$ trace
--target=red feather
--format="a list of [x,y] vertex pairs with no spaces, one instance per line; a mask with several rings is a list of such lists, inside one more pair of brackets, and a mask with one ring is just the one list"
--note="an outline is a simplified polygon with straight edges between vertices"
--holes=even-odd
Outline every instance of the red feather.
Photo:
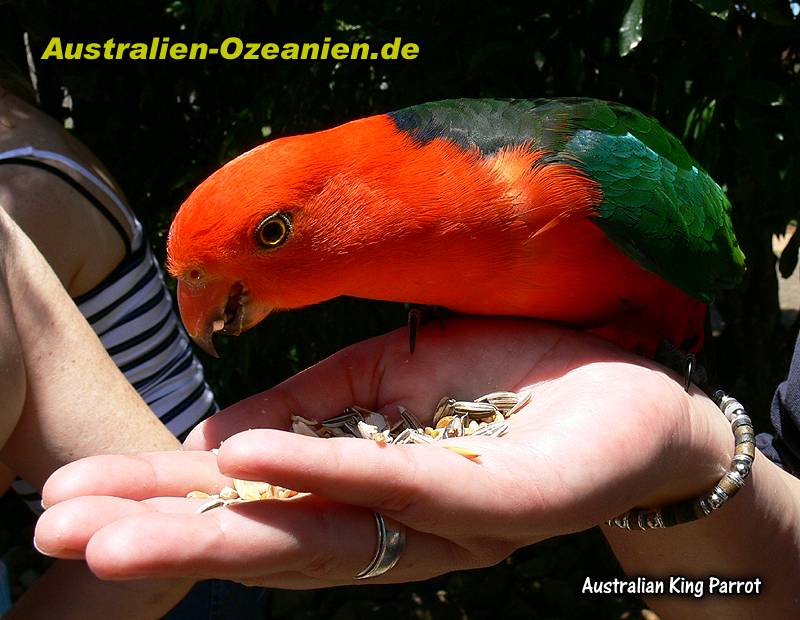
[[[660,340],[700,343],[704,306],[623,255],[591,220],[602,197],[598,185],[569,163],[542,164],[543,151],[532,151],[524,145],[485,157],[439,137],[421,146],[385,115],[363,119],[323,132],[278,140],[250,151],[216,172],[191,195],[177,215],[169,236],[170,269],[176,277],[188,280],[190,272],[198,269],[205,278],[244,283],[249,296],[277,308],[296,308],[341,295],[439,305],[462,313],[530,316],[583,327],[651,356]],[[254,230],[264,217],[278,211],[291,213],[293,227],[290,240],[279,249],[267,253],[257,246]]]

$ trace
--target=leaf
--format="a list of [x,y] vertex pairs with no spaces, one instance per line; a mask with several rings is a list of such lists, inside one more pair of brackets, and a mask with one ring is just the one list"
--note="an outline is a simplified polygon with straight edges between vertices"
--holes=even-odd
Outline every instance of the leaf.
[[784,104],[787,98],[783,85],[771,80],[763,79],[744,79],[738,85],[738,90],[741,97],[749,99],[762,105],[775,107]]
[[760,18],[775,25],[784,26],[791,26],[798,25],[796,21],[786,13],[781,12],[775,5],[775,3],[768,0],[748,0],[747,5],[755,11]]
[[732,0],[689,0],[694,4],[708,13],[713,16],[724,20],[728,18],[733,5]]
[[716,107],[716,99],[703,98],[692,108],[688,115],[684,132],[684,139],[696,142],[704,139],[705,135],[714,118]]
[[646,37],[650,45],[663,40],[668,26],[671,13],[671,0],[648,0],[644,10],[643,25],[643,37]]
[[619,54],[623,57],[627,55],[638,46],[642,39],[643,25],[643,17],[646,0],[631,0],[630,4],[623,18],[619,31]]

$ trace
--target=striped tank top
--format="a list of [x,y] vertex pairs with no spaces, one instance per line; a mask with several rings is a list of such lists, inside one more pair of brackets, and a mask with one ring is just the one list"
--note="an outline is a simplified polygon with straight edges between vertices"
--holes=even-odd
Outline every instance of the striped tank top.
[[[147,242],[141,224],[109,185],[90,170],[62,154],[29,147],[24,147],[0,153],[0,164],[14,164],[39,168],[62,179],[103,214],[120,235],[126,247],[125,258],[112,272],[91,290],[73,299],[76,305],[97,334],[110,356],[145,401],[172,433],[182,439],[196,423],[218,410],[213,394],[204,379],[202,366],[192,351],[189,340],[173,309],[172,301],[160,268]],[[59,164],[76,172],[110,199],[124,216],[132,234],[131,239],[116,217],[88,190],[53,163]]]

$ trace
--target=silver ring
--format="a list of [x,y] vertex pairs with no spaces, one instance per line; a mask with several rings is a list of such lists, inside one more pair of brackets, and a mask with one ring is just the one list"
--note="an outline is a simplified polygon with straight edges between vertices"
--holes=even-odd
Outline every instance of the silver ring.
[[374,512],[378,536],[375,554],[367,567],[355,576],[357,580],[377,577],[387,572],[395,566],[401,555],[405,545],[405,529],[400,523],[396,529],[388,524],[380,513]]

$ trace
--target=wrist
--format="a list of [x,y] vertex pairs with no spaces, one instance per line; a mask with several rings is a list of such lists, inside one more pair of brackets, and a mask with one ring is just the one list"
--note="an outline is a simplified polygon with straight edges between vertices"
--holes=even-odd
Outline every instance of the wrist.
[[671,416],[672,426],[665,439],[666,443],[664,455],[658,475],[660,484],[655,487],[637,503],[638,507],[649,508],[660,507],[706,494],[714,487],[729,468],[734,451],[734,437],[729,423],[717,405],[696,388],[690,395],[682,391],[675,395],[674,407],[678,414]]
[[656,507],[638,507],[625,511],[607,523],[629,531],[633,525],[642,530],[661,529],[691,522],[708,516],[736,495],[744,487],[745,481],[751,472],[756,452],[755,441],[755,433],[750,419],[743,407],[736,399],[719,389],[714,395],[714,401],[730,424],[735,440],[734,455],[728,468],[710,490],[690,498]]

